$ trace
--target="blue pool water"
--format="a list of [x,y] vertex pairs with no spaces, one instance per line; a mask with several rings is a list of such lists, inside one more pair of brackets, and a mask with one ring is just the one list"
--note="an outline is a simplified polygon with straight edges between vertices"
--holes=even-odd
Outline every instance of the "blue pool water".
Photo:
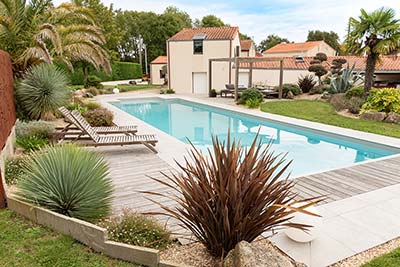
[[204,151],[211,146],[212,135],[216,135],[221,139],[226,139],[229,127],[233,136],[240,140],[242,145],[249,146],[260,128],[260,139],[266,144],[272,140],[272,149],[277,153],[287,153],[287,159],[293,160],[290,169],[292,176],[297,176],[349,166],[355,163],[399,153],[396,149],[354,139],[344,138],[337,135],[320,133],[304,128],[262,119],[239,113],[181,100],[164,100],[155,98],[113,102],[112,104],[143,121],[188,144],[188,138],[197,147]]

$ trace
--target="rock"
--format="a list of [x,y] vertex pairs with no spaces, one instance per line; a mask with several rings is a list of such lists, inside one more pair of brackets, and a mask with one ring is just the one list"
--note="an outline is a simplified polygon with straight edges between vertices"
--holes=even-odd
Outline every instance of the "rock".
[[296,266],[274,248],[267,249],[263,249],[257,245],[251,244],[245,241],[241,241],[236,245],[235,249],[231,250],[228,254],[224,261],[224,267],[294,267]]
[[286,96],[287,99],[294,99],[294,93],[293,95],[292,91],[288,91],[287,95]]
[[394,112],[390,112],[385,119],[385,122],[392,123],[394,123],[399,124],[400,122],[400,114]]
[[384,112],[379,112],[369,111],[361,114],[360,118],[363,119],[373,120],[377,121],[381,121],[385,120],[386,116],[386,113]]

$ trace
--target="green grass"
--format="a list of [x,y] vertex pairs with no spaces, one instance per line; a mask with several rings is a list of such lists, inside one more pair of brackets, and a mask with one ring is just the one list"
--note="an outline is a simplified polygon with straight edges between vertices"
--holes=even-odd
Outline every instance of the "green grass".
[[94,252],[89,248],[74,241],[71,237],[59,234],[47,228],[33,224],[33,223],[6,209],[0,211],[0,267],[138,267],[137,265],[131,264],[126,262],[115,260]]
[[361,266],[364,267],[396,267],[400,266],[400,248],[398,248],[393,251],[387,254],[385,254]]
[[302,100],[296,100],[294,101],[285,101],[267,102],[261,105],[261,110],[265,112],[301,119],[337,126],[357,130],[394,137],[400,138],[400,125],[382,122],[359,119],[350,118],[338,115],[330,104],[322,101]]
[[[118,85],[118,86],[120,90],[125,92],[130,91],[142,90],[151,89],[158,89],[162,86],[157,85],[145,84],[142,85],[140,84],[138,85]],[[105,87],[104,85],[104,89],[111,89],[115,87],[115,86],[106,85]]]

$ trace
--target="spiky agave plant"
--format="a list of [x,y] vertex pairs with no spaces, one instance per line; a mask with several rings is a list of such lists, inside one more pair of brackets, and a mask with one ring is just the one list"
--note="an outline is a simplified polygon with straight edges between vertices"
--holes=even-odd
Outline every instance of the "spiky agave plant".
[[46,152],[34,152],[25,168],[24,177],[18,185],[16,194],[20,199],[68,216],[90,221],[96,220],[108,215],[111,209],[112,191],[112,186],[107,164],[101,156],[93,151],[71,145],[64,145],[46,148]]
[[68,83],[68,79],[64,72],[53,65],[43,63],[33,67],[25,74],[23,79],[17,87],[17,99],[20,105],[31,119],[45,119],[52,115],[59,107],[67,103],[69,96],[68,90],[66,88]]
[[190,156],[185,159],[185,165],[178,164],[181,172],[168,174],[163,173],[167,181],[153,179],[170,188],[173,193],[169,192],[165,194],[153,192],[144,192],[147,194],[159,196],[175,200],[177,205],[173,208],[166,206],[150,197],[149,199],[161,206],[164,212],[149,214],[158,215],[165,215],[175,218],[199,240],[213,256],[223,257],[241,241],[251,242],[265,232],[282,227],[291,227],[306,230],[310,226],[289,222],[294,212],[301,212],[313,215],[304,209],[318,202],[318,198],[312,198],[301,201],[296,200],[297,195],[291,191],[294,185],[285,174],[290,162],[285,164],[284,157],[272,153],[270,143],[265,148],[256,138],[248,149],[242,146],[228,135],[226,143],[219,141],[218,137],[213,137],[213,150],[208,150],[208,158],[192,145]]

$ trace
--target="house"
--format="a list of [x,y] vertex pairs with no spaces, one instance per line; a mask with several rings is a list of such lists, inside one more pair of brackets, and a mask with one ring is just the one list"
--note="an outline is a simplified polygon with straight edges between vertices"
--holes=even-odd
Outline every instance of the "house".
[[[234,58],[237,49],[240,48],[240,40],[238,27],[212,27],[208,28],[185,28],[167,40],[168,74],[169,88],[173,88],[178,93],[208,94],[209,87],[208,74],[209,66],[209,59],[216,58]],[[213,79],[212,84],[213,88],[222,89],[228,83],[232,83],[234,80],[233,62],[219,62],[214,64],[212,72]]]
[[162,85],[165,83],[166,73],[167,60],[167,56],[158,56],[157,58],[153,60],[150,64],[150,80],[151,84],[156,85]]
[[241,57],[255,57],[256,55],[256,48],[254,43],[253,40],[240,40],[241,53],[240,54]]
[[298,43],[287,43],[285,42],[278,44],[271,48],[263,52],[264,57],[297,57],[295,56],[304,57],[310,57],[314,56],[318,53],[324,53],[328,56],[335,56],[336,52],[333,48],[323,41],[308,41],[310,42]]
[[[400,57],[394,56],[380,56],[380,62],[376,65],[375,76],[375,85],[385,86],[389,85],[394,87],[398,84],[400,84]],[[313,57],[287,57],[283,58],[284,78],[284,83],[297,83],[299,77],[304,75],[311,74],[308,70],[310,63],[313,59]],[[279,62],[273,61],[265,62],[256,62],[253,66],[253,80],[254,84],[261,83],[274,86],[279,85]],[[346,59],[347,63],[344,65],[355,66],[356,71],[365,72],[366,57],[358,56],[331,56],[322,64],[325,68],[330,69],[333,60],[339,58]],[[249,66],[250,65],[241,63],[241,67],[248,72]]]

